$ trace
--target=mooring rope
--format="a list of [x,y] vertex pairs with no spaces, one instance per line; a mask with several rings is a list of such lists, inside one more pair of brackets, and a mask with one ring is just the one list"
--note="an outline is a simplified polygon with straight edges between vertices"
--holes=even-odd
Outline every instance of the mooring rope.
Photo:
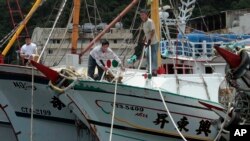
[[166,104],[161,91],[159,87],[157,87],[161,98],[164,106],[170,118],[170,119],[172,122],[175,128],[181,137],[184,141],[188,141],[187,140],[180,131],[175,122],[169,110],[167,105]]
[[110,132],[109,141],[112,141],[113,127],[114,121],[115,109],[116,105],[115,107],[116,103],[117,90],[118,78],[117,76],[119,75],[119,71],[117,71],[115,85],[114,97],[113,106],[112,114],[111,127]]
[[32,85],[31,92],[31,119],[30,123],[31,121],[30,128],[30,141],[33,141],[33,119],[34,111],[33,113],[34,109],[34,67],[32,67],[32,78],[31,87]]

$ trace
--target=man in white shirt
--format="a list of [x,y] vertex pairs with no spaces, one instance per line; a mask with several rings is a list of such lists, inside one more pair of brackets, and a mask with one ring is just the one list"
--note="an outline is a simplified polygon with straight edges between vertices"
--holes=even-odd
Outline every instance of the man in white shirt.
[[[145,35],[144,42],[148,43],[147,44],[147,48],[150,44],[151,48],[151,60],[150,61],[149,59],[149,54],[148,56],[149,50],[147,50],[147,57],[148,65],[149,65],[149,61],[153,62],[150,64],[152,64],[151,68],[152,74],[153,76],[157,76],[157,66],[158,68],[157,60],[157,56],[159,45],[159,41],[157,39],[155,31],[155,26],[154,22],[150,19],[148,15],[148,11],[145,9],[144,9],[140,11],[140,17],[143,23],[143,30]],[[149,66],[148,66],[148,70],[149,70]],[[148,47],[147,49],[149,49]]]
[[26,36],[25,39],[25,43],[21,48],[20,55],[22,59],[23,65],[26,65],[28,61],[28,60],[33,59],[33,55],[36,54],[37,54],[37,48],[36,44],[35,44],[31,42],[31,38],[28,36]]
[[[112,59],[116,60],[122,67],[121,61],[117,55],[109,48],[109,42],[107,40],[103,40],[101,43],[101,45],[99,45],[92,49],[90,52],[88,63],[88,76],[96,80],[100,80],[102,75],[103,75],[104,71],[106,72],[108,69],[108,67],[104,64],[103,60],[107,60]],[[94,77],[95,68],[97,67],[98,69],[98,76],[96,77]]]

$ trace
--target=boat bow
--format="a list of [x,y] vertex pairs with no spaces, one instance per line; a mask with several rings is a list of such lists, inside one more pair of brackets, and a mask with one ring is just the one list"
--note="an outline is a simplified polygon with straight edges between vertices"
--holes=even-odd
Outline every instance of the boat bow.
[[32,65],[35,67],[41,72],[50,80],[52,81],[52,83],[58,82],[56,81],[58,80],[60,76],[58,72],[49,68],[49,67],[43,65],[32,60],[30,60]]

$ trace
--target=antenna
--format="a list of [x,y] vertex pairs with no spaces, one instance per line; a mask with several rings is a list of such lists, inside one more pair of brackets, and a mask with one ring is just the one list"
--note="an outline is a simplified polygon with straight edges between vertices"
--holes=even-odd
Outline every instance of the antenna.
[[182,0],[181,0],[181,4],[182,4],[180,8],[179,6],[179,12],[180,10],[179,16],[180,17],[178,17],[180,21],[179,26],[180,33],[185,33],[186,23],[187,19],[189,19],[191,17],[193,9],[194,9],[196,0],[188,0],[185,2]]

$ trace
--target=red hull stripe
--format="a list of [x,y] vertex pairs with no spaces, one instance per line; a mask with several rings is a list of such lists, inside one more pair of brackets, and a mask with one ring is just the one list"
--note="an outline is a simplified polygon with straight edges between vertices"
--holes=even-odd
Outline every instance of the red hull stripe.
[[59,73],[53,70],[48,67],[36,62],[31,60],[31,64],[44,74],[47,78],[53,82],[53,83],[57,81],[59,77]]

